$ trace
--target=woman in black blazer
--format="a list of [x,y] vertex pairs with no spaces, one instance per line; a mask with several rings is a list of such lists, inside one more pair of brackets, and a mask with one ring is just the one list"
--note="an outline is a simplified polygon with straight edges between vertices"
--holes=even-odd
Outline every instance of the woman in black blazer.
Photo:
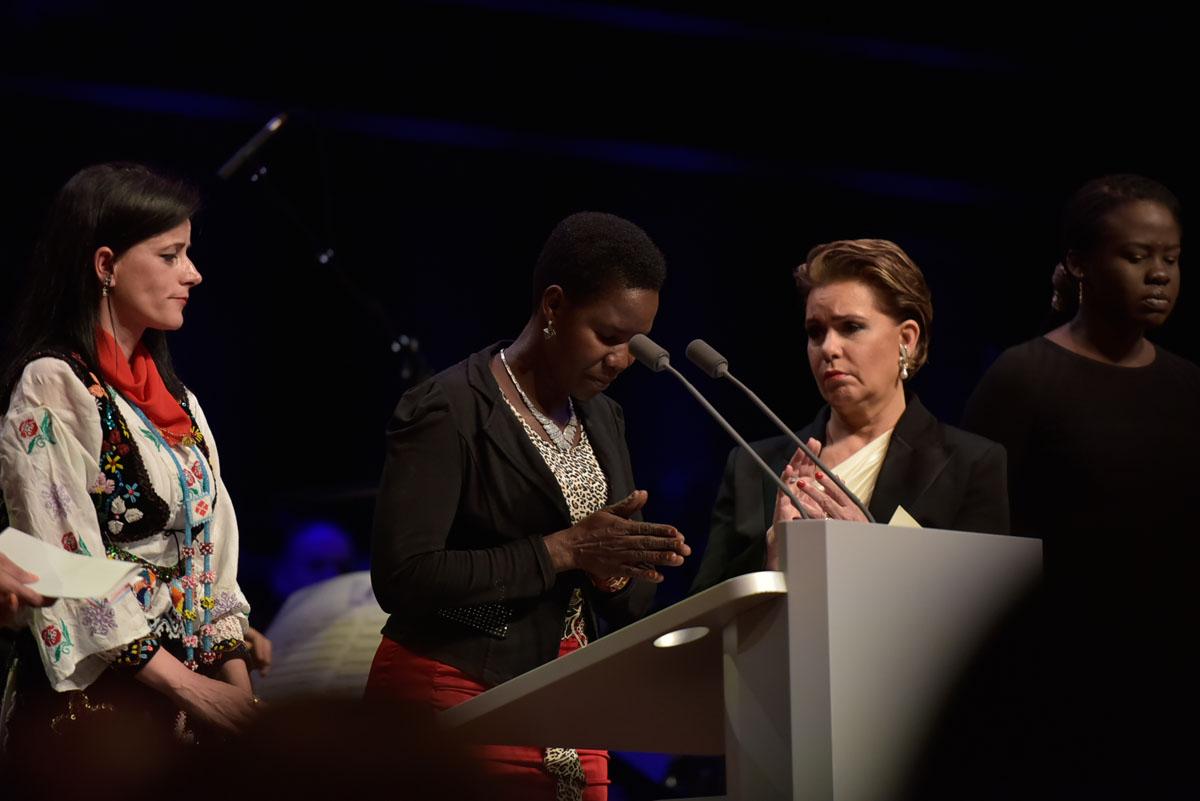
[[[663,565],[677,566],[691,552],[676,529],[639,520],[646,493],[635,489],[620,406],[601,393],[632,361],[627,344],[632,335],[650,331],[666,269],[661,254],[641,228],[612,214],[580,213],[564,219],[549,237],[534,271],[534,311],[516,342],[492,345],[407,392],[400,402],[387,431],[388,450],[373,532],[372,575],[375,595],[390,617],[368,681],[367,698],[396,699],[444,709],[581,646],[597,635],[597,613],[615,627],[647,613]],[[491,798],[604,798],[607,782],[607,754],[569,749],[488,747],[482,752]]]
[[[994,533],[1009,532],[1004,448],[992,442],[938,422],[904,384],[927,361],[932,305],[929,291],[920,269],[897,245],[885,240],[852,240],[817,246],[795,275],[804,305],[808,362],[826,405],[799,435],[864,502],[878,522],[917,522],[920,526]],[[700,591],[735,575],[778,567],[772,524],[801,517],[792,504],[761,473],[746,450],[737,448],[729,457],[714,511],[709,542],[692,591]],[[789,439],[783,436],[751,444],[757,453],[792,486],[808,513],[819,518],[866,520],[864,515]]]

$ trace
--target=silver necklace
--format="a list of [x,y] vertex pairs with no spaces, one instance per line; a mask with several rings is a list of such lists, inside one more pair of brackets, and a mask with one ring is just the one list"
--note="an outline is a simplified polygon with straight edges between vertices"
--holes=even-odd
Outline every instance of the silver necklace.
[[570,412],[570,418],[566,426],[560,429],[555,422],[538,410],[517,381],[507,361],[504,349],[501,349],[500,356],[502,363],[509,377],[525,405],[550,438],[553,444],[565,452],[570,450],[577,432],[577,419],[571,399],[568,395],[568,405]]

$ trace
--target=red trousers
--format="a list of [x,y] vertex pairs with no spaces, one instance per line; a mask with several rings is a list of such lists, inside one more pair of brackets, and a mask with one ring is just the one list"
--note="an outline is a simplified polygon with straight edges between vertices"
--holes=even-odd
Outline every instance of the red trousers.
[[[365,693],[365,700],[390,700],[428,705],[439,711],[445,710],[480,694],[489,688],[451,666],[420,656],[384,636],[373,661]],[[532,801],[536,799],[555,800],[556,778],[546,770],[543,761],[544,749],[530,746],[489,746],[474,747],[483,771],[491,780],[488,796],[498,801]],[[577,749],[588,784],[583,795],[584,801],[606,801],[608,783],[608,751]],[[560,657],[580,646],[573,638],[565,638],[560,648]]]

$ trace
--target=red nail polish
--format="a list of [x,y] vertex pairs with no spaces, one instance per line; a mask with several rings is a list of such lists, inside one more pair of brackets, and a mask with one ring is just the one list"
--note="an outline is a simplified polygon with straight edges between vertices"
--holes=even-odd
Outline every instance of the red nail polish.
[[824,479],[825,477],[820,471],[816,472],[816,477],[819,481],[820,480]]
[[802,480],[797,483],[797,487],[802,488],[806,486],[806,482]]

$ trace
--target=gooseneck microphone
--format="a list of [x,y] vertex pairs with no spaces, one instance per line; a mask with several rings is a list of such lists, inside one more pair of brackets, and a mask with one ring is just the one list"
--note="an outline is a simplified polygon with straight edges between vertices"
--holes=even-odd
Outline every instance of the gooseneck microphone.
[[643,334],[636,334],[629,342],[629,350],[639,362],[654,372],[666,371],[674,375],[728,434],[749,453],[761,469],[779,488],[804,518],[808,519],[812,518],[793,492],[775,473],[749,445],[746,441],[732,426],[679,371],[670,365],[668,352]]
[[273,136],[285,125],[288,119],[287,113],[280,113],[272,118],[249,140],[240,148],[219,168],[217,173],[220,178],[227,181],[235,175],[247,161],[255,155],[266,143]]
[[726,378],[736,386],[782,431],[809,457],[858,508],[870,523],[876,522],[873,516],[858,496],[850,490],[834,472],[819,459],[814,452],[752,391],[729,371],[727,359],[701,339],[695,339],[687,346],[686,353],[689,360],[712,378]]

